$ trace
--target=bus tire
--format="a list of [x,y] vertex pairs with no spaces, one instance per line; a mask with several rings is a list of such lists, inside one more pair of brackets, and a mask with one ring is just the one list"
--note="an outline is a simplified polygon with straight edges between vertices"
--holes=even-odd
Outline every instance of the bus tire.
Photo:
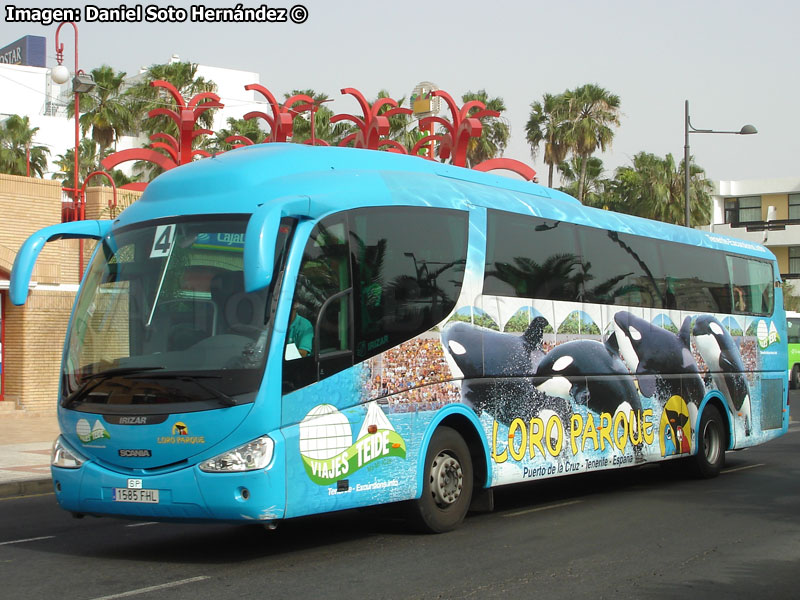
[[411,503],[411,519],[420,531],[432,533],[441,533],[455,529],[463,520],[470,506],[473,487],[473,466],[468,446],[460,434],[450,427],[442,426],[435,431],[428,447],[424,464],[423,487],[421,497]]
[[800,365],[794,365],[791,373],[790,382],[790,388],[795,389],[800,389]]
[[697,452],[692,463],[694,473],[697,477],[706,479],[716,477],[724,466],[725,458],[725,427],[722,416],[718,408],[712,405],[707,405],[702,414],[697,434]]

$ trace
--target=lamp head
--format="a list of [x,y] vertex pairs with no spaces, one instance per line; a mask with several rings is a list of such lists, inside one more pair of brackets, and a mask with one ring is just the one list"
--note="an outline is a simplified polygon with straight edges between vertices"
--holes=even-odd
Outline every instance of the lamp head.
[[65,83],[69,80],[70,76],[69,70],[64,65],[60,64],[51,70],[51,78],[53,82],[60,85]]
[[739,133],[739,134],[743,135],[754,134],[758,133],[757,129],[754,126],[750,124],[745,124],[741,129]]
[[79,71],[73,79],[73,93],[86,93],[92,91],[96,85],[92,75]]

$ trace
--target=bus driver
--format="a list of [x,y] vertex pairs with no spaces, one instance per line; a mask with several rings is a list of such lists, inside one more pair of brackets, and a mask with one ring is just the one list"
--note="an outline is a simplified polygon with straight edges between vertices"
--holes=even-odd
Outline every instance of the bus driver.
[[310,321],[299,314],[297,310],[297,304],[295,303],[292,308],[290,319],[290,325],[287,334],[287,346],[285,356],[285,360],[292,360],[305,357],[312,351],[313,345],[313,327]]

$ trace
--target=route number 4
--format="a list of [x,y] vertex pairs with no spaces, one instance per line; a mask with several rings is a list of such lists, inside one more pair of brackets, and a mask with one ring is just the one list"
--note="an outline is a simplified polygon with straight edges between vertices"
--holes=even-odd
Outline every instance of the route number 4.
[[169,256],[174,240],[177,225],[173,224],[157,226],[155,234],[153,246],[150,254],[150,258],[163,258]]

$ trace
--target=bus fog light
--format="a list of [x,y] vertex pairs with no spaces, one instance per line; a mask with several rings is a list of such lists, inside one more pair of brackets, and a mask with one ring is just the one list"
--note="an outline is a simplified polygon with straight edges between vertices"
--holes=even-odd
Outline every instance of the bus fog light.
[[266,468],[273,456],[274,442],[269,436],[264,436],[200,463],[199,468],[205,472],[238,472],[256,470]]
[[60,435],[54,443],[51,454],[51,465],[57,467],[71,469],[78,469],[87,459],[66,444]]

